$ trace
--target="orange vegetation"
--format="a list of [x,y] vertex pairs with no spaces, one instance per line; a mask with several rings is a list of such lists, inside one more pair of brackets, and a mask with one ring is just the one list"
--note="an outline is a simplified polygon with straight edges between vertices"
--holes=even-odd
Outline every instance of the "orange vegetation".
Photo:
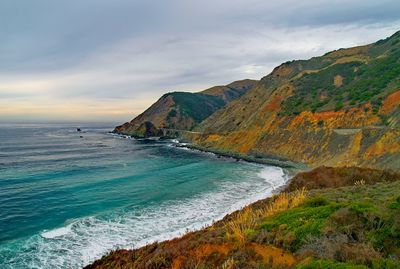
[[[360,108],[353,108],[347,111],[343,110],[337,111],[328,111],[312,113],[311,111],[304,111],[293,119],[288,127],[291,129],[303,124],[306,122],[311,122],[314,126],[319,122],[323,122],[325,128],[344,128],[350,124],[352,128],[356,128],[374,125],[380,121],[379,117],[371,112],[371,106],[369,103]],[[365,109],[369,109],[369,112],[365,112]]]
[[171,269],[180,269],[182,266],[185,260],[185,257],[181,256],[177,256],[179,257],[175,258],[172,264]]
[[394,109],[400,105],[400,90],[399,90],[395,92],[386,97],[380,110],[380,113],[383,114],[388,114],[394,110]]
[[398,152],[400,152],[400,144],[398,140],[400,136],[400,131],[396,130],[393,130],[393,131],[385,133],[384,135],[367,149],[364,155],[365,160],[369,160],[374,157],[378,156],[382,156],[386,154],[392,154]]
[[282,101],[283,98],[281,96],[275,95],[270,102],[264,107],[264,111],[278,111],[280,109],[280,105]]
[[[354,136],[352,144],[350,149],[349,154],[353,156],[352,159],[354,159],[359,154],[361,147],[361,143],[363,135],[361,131],[358,131]],[[347,162],[348,164],[348,161]]]
[[256,252],[257,253],[263,257],[264,262],[268,263],[272,261],[272,264],[277,265],[289,266],[293,266],[296,261],[293,255],[290,253],[279,248],[273,246],[254,244],[254,243],[250,245]]
[[240,132],[235,132],[228,134],[227,138],[222,138],[220,142],[221,142],[221,146],[226,149],[229,149],[234,148],[238,150],[238,152],[243,153],[248,153],[254,146],[259,136],[259,130],[251,130],[253,131],[244,132],[246,131]]
[[285,84],[280,87],[271,95],[269,99],[270,101],[266,104],[262,110],[263,113],[270,111],[275,112],[280,110],[280,107],[283,100],[288,97],[292,95],[294,91],[294,89],[293,85],[289,84]]
[[205,141],[208,142],[214,142],[221,138],[221,136],[217,134],[212,134],[208,135]]
[[201,245],[193,251],[194,256],[198,258],[202,258],[210,255],[213,253],[217,252],[227,255],[231,248],[232,247],[228,244],[203,244],[205,245]]

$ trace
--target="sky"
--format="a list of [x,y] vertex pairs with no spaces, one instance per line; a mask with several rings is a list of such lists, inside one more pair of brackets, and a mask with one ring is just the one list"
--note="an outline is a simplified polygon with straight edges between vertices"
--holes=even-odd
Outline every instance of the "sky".
[[163,94],[170,91],[199,91],[215,85],[222,85],[245,78],[260,79],[281,63],[295,59],[305,59],[323,54],[331,50],[370,43],[389,36],[400,29],[400,0],[317,0],[309,1],[287,0],[272,1],[260,0],[129,0],[37,0],[33,1],[17,0],[0,0],[0,122],[62,122],[66,121],[109,122],[121,123],[129,120],[143,111]]

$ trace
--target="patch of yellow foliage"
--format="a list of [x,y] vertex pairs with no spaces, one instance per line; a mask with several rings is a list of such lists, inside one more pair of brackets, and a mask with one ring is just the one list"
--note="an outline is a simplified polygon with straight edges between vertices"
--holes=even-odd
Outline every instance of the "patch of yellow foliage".
[[341,87],[343,84],[343,77],[340,75],[336,75],[334,78],[334,83],[335,87]]
[[290,253],[283,250],[282,249],[271,246],[267,246],[256,244],[251,244],[251,246],[257,254],[258,254],[263,257],[264,262],[268,263],[269,262],[273,262],[271,263],[275,265],[288,266],[292,266],[295,262],[296,261],[293,255]]
[[274,215],[280,212],[299,206],[306,198],[307,192],[304,187],[302,189],[289,193],[284,192],[272,198],[272,202],[260,209],[254,210],[250,207],[248,207],[238,213],[233,220],[226,222],[225,225],[227,232],[228,236],[236,239],[240,244],[244,244],[246,242],[248,233],[258,225],[260,220]]
[[399,141],[400,135],[400,131],[396,130],[392,130],[387,132],[378,140],[367,149],[364,154],[364,158],[365,160],[369,160],[372,158],[376,157],[380,157],[386,154],[392,154],[398,152],[400,152],[400,145]]

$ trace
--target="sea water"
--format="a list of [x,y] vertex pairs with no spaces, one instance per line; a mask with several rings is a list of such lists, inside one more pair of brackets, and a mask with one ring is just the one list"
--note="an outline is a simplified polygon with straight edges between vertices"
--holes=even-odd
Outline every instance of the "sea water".
[[[198,229],[249,203],[268,196],[288,179],[281,168],[239,161],[174,146],[177,141],[138,140],[109,134],[113,127],[108,125],[48,124],[1,124],[0,129],[0,268],[79,268],[99,258],[113,249],[139,247],[151,242],[164,240],[181,235],[190,230]],[[78,126],[83,131],[77,132]]]

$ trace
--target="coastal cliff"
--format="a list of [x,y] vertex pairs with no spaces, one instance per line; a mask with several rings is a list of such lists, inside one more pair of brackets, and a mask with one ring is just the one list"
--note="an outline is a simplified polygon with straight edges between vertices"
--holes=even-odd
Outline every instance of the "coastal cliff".
[[259,83],[244,95],[207,118],[194,129],[203,135],[188,137],[193,143],[206,149],[216,149],[257,156],[276,156],[307,164],[311,166],[326,165],[353,165],[400,170],[400,31],[390,37],[369,45],[334,51],[312,59],[287,62],[275,68],[272,73],[261,79]]
[[390,37],[372,44],[346,49],[341,49],[307,60],[299,60],[283,63],[259,81],[244,80],[224,86],[214,87],[199,93],[170,93],[163,96],[147,110],[130,122],[115,128],[114,132],[136,136],[162,136],[161,128],[194,131],[175,135],[190,142],[195,146],[207,150],[258,157],[281,158],[315,167],[321,165],[341,166],[350,165],[378,168],[400,170],[400,31]]
[[[235,99],[227,101],[212,113],[190,124],[179,118],[171,127],[178,126],[191,132],[176,134],[196,148],[234,156],[248,156],[248,161],[260,158],[274,158],[285,161],[300,162],[317,168],[295,175],[280,194],[259,201],[229,215],[209,227],[189,233],[182,237],[132,250],[115,250],[87,267],[89,268],[315,268],[400,268],[400,173],[400,77],[400,31],[392,36],[369,45],[333,51],[322,56],[309,59],[287,62],[279,66]],[[115,132],[124,133],[132,126],[147,124],[145,128],[157,131],[165,122],[165,114],[153,113],[152,122],[144,117],[145,112],[132,122],[116,128]],[[225,89],[213,88],[208,92],[219,93]],[[161,102],[150,107],[165,108]],[[161,114],[161,121],[155,120]]]

